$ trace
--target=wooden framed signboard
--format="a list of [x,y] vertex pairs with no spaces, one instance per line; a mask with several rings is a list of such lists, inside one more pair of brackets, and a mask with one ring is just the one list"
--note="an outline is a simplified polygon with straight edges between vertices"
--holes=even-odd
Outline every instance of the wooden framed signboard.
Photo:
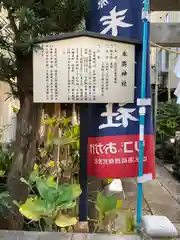
[[52,37],[39,43],[38,42],[38,47],[34,48],[33,55],[33,88],[34,102],[53,103],[117,103],[130,103],[134,102],[134,90],[135,68],[135,44],[120,40],[106,37],[92,34],[87,34],[85,31],[85,34],[68,35],[68,38],[65,34],[58,37]]

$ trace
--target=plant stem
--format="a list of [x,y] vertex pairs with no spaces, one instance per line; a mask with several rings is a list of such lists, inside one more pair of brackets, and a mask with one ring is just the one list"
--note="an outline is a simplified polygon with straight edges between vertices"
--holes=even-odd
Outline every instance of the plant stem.
[[43,231],[42,228],[40,221],[38,221],[39,226],[41,233]]

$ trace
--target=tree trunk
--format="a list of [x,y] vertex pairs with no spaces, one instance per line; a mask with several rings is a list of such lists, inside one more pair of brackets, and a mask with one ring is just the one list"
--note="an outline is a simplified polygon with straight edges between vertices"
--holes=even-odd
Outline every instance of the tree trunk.
[[[33,103],[32,86],[33,79],[32,72],[32,56],[30,55],[24,59],[22,55],[20,59],[17,65],[18,65],[19,73],[17,78],[17,82],[19,90],[20,108],[19,112],[17,116],[16,139],[12,147],[12,152],[14,153],[12,166],[11,166],[7,181],[8,189],[13,199],[19,202],[24,202],[29,194],[27,185],[21,182],[20,177],[27,179],[33,167],[36,158],[36,154],[40,124],[42,113],[42,104],[38,103]],[[15,219],[12,221],[21,221],[17,228],[21,229],[23,222],[20,215],[18,211],[14,208]],[[14,225],[14,223],[11,224]]]
[[35,104],[32,100],[32,96],[27,96],[24,101],[24,105],[21,107],[17,117],[17,121],[16,140],[13,146],[12,146],[14,154],[13,161],[8,177],[8,187],[10,191],[12,197],[17,201],[25,201],[28,193],[27,186],[19,180],[22,177],[27,178],[33,167],[35,161],[38,139],[38,133],[40,126],[42,108],[41,104]]

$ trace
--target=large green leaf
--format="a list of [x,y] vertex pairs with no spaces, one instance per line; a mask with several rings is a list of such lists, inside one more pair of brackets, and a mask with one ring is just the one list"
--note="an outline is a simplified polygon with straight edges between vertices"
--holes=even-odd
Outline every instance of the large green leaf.
[[62,206],[64,204],[70,204],[73,200],[72,190],[71,185],[67,184],[64,184],[59,186],[57,192],[58,190],[58,197],[56,201],[56,206]]
[[74,201],[70,202],[68,202],[63,204],[59,206],[59,209],[63,210],[70,209],[74,208],[76,206],[76,202]]
[[99,212],[103,215],[105,216],[108,212],[110,212],[114,210],[116,210],[117,206],[117,201],[115,197],[116,196],[103,196],[103,194],[102,193],[98,193],[96,204],[96,207]]
[[72,191],[72,199],[74,199],[74,200],[81,195],[82,191],[79,184],[73,184],[71,185]]
[[29,182],[31,183],[35,183],[39,175],[39,172],[37,168],[35,171],[34,169],[31,173],[29,177]]
[[53,188],[58,189],[58,185],[56,181],[54,180],[54,176],[51,176],[47,178],[46,182],[47,186]]
[[49,209],[48,209],[46,204],[45,201],[44,201],[39,198],[34,198],[30,197],[32,198],[28,198],[24,204],[21,204],[19,210],[21,214],[27,218],[32,220],[35,221],[39,221],[41,217],[42,216],[47,214],[48,216],[49,212]]
[[74,206],[74,203],[73,203],[81,193],[80,185],[76,184],[71,184],[73,185],[67,184],[62,184],[64,185],[60,185],[58,188],[59,195],[57,200],[56,201],[56,205],[59,206],[60,206],[65,209],[70,208]]
[[55,203],[58,198],[59,194],[57,190],[53,187],[51,187],[47,181],[48,180],[44,180],[39,178],[39,179],[36,180],[36,186],[39,193],[41,197],[45,200],[50,203]]
[[77,220],[76,218],[65,215],[62,215],[62,214],[58,216],[55,221],[55,224],[60,227],[63,228],[71,226],[76,225],[77,221]]

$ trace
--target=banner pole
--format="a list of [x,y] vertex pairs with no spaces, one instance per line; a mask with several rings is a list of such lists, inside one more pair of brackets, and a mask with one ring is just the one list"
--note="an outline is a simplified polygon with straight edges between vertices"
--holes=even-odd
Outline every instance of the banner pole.
[[88,136],[87,121],[88,111],[88,105],[84,103],[85,104],[80,104],[80,163],[79,180],[82,192],[79,199],[79,220],[82,224],[82,222],[87,222],[88,218],[88,187],[87,168],[87,156]]
[[[142,58],[142,62],[141,83],[141,94],[140,98],[141,100],[145,99],[146,95],[146,81],[147,59],[148,42],[149,36],[149,28],[148,23],[149,25],[149,18],[148,20],[149,14],[149,0],[144,0],[143,3],[144,3],[142,15],[143,23],[143,43]],[[146,110],[145,106],[140,106],[139,111],[140,116],[139,137],[139,153],[138,174],[138,179],[140,179],[143,175],[143,170],[144,150],[144,132],[145,118]],[[142,214],[143,193],[142,181],[138,181],[137,205],[137,226],[139,226],[141,222]]]

